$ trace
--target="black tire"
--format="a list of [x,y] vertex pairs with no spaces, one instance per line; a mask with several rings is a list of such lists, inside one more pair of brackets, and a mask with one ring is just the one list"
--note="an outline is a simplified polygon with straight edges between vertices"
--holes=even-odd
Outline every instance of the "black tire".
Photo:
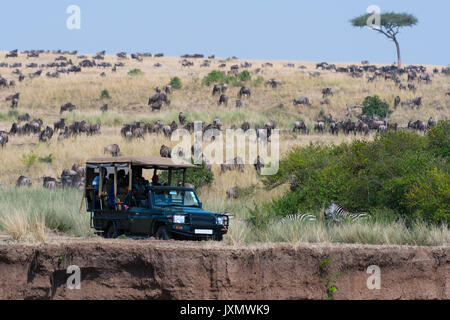
[[214,240],[217,241],[223,241],[223,234],[220,234],[216,235]]
[[118,233],[117,228],[115,224],[115,223],[111,224],[110,224],[106,231],[105,238],[110,239],[116,239],[118,237]]
[[156,233],[155,236],[158,240],[169,240],[173,239],[173,237],[169,231],[167,227],[168,226],[163,225],[158,228]]

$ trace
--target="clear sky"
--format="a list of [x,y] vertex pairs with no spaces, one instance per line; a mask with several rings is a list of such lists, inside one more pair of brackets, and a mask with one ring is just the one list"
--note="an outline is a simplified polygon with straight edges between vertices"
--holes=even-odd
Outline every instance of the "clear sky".
[[[404,29],[400,35],[403,64],[450,64],[450,29],[448,17],[450,10],[450,0],[311,0],[307,1],[295,0],[129,0],[125,1],[107,0],[16,0],[2,2],[0,9],[0,50],[52,49],[75,50],[84,53],[94,53],[103,50],[113,54],[120,51],[133,52],[161,52],[168,56],[177,56],[187,53],[215,54],[220,57],[236,56],[243,59],[289,60],[344,62],[356,62],[367,60],[376,63],[391,63],[396,60],[395,45],[376,31],[351,27],[349,19],[365,12],[369,5],[378,5],[383,11],[407,12],[415,15],[419,20],[418,26]],[[65,12],[69,5],[78,5],[81,10],[81,30],[70,30],[65,26],[69,15]]]

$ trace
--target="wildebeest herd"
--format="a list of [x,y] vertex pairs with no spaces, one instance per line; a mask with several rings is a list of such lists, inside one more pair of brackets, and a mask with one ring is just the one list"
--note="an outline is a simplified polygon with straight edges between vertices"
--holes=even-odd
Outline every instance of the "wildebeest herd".
[[[85,68],[94,68],[109,69],[115,73],[119,67],[126,67],[124,62],[128,57],[127,53],[121,52],[116,55],[119,61],[113,64],[104,61],[105,51],[99,52],[90,59],[76,51],[55,51],[31,50],[22,52],[29,59],[36,58],[43,54],[52,53],[56,55],[54,61],[46,64],[28,63],[23,67],[21,63],[0,63],[0,67],[13,69],[12,75],[18,79],[8,79],[0,76],[0,89],[14,89],[17,81],[22,82],[27,76],[31,79],[37,78],[44,74],[51,78],[57,78],[61,74],[80,73]],[[419,85],[432,83],[435,75],[440,71],[435,68],[432,73],[427,72],[427,68],[422,66],[407,66],[400,68],[393,66],[376,67],[365,62],[361,66],[353,65],[341,67],[323,62],[316,64],[316,71],[309,72],[310,77],[321,77],[322,73],[317,70],[347,74],[353,78],[361,78],[365,75],[368,82],[373,82],[377,79],[391,81],[398,87],[399,93],[393,101],[394,108],[404,106],[420,108],[425,102],[422,96],[401,100],[401,91],[408,90],[415,94]],[[0,130],[0,145],[3,149],[13,136],[36,136],[40,142],[46,143],[52,141],[53,137],[58,133],[58,141],[76,137],[82,134],[89,136],[100,134],[100,125],[81,121],[66,123],[67,119],[62,118],[63,114],[77,110],[74,104],[69,102],[59,107],[59,121],[45,126],[43,119],[33,119],[28,113],[19,115],[8,132]],[[341,132],[345,134],[360,134],[367,135],[372,132],[382,132],[401,129],[400,124],[375,116],[361,116],[356,120],[351,111],[361,106],[347,107],[346,119],[336,120],[331,114],[325,115],[319,114],[317,122],[310,124],[301,119],[294,119],[292,127],[288,130],[294,133],[309,134],[311,130],[321,134],[328,132],[336,136]],[[152,123],[135,122],[123,125],[120,133],[125,141],[144,140],[147,134],[163,135],[168,138],[175,130],[182,128],[194,133],[194,123],[186,120],[186,113],[179,112],[178,123],[174,121],[166,124],[159,120]],[[156,88],[154,94],[149,97],[148,104],[153,112],[171,105],[170,95],[174,92],[171,85],[166,85],[161,88]],[[44,178],[44,186],[63,186],[74,185],[66,181],[81,181],[81,173],[77,176],[73,167],[71,171],[61,175],[61,183],[50,177]],[[227,83],[214,83],[212,89],[212,97],[218,96],[217,104],[227,106],[230,98],[227,94],[230,90]],[[262,125],[258,124],[254,125],[257,137],[269,141],[272,133],[276,126],[275,121],[271,120]],[[255,96],[250,87],[241,86],[236,95],[236,108],[242,108],[245,101],[250,101]],[[410,120],[405,128],[425,132],[437,122],[431,117],[429,120]],[[330,105],[340,88],[325,87],[320,92],[322,98],[320,105]],[[234,158],[222,165],[221,172],[232,170],[243,170],[244,166],[241,158]],[[221,119],[216,118],[210,124],[202,123],[203,135],[212,129],[219,132],[223,130]],[[204,59],[202,54],[187,54],[182,56],[181,64],[185,69],[194,66],[194,62],[188,59]],[[313,107],[313,101],[306,95],[291,99],[293,106]],[[239,75],[241,69],[248,69],[252,67],[251,62],[231,65],[227,75]],[[18,110],[20,101],[20,92],[5,97],[5,101],[10,102],[11,109]],[[104,151],[115,157],[121,154],[119,146],[115,144],[105,147]],[[280,81],[272,78],[264,82],[265,86],[275,90],[284,84]],[[152,57],[151,53],[133,53],[130,58],[141,63],[144,58]],[[265,69],[274,67],[272,63],[266,62],[251,72],[255,74],[264,73]],[[172,151],[168,146],[162,145],[159,154],[164,157],[171,157]],[[250,123],[245,121],[239,125],[232,125],[231,128],[240,128],[245,132],[251,129]],[[265,165],[259,156],[254,162],[255,168],[258,172]],[[20,56],[17,49],[6,54],[5,59],[14,58]],[[209,67],[215,56],[209,56],[207,60],[203,60],[200,66]],[[230,60],[218,60],[219,68],[225,68]],[[28,185],[30,181],[24,177],[17,182],[18,185]],[[192,152],[204,157],[199,151],[198,146],[192,145]],[[36,68],[40,70],[31,72],[26,76],[23,70]],[[106,104],[99,109],[105,113],[110,107]],[[295,68],[295,64],[289,63],[282,66],[286,68]],[[78,64],[74,64],[74,56],[81,60]],[[448,68],[442,68],[441,73],[449,72]],[[403,82],[401,77],[406,75],[407,81]],[[184,154],[184,150],[177,150],[178,154]],[[155,54],[154,57],[163,57],[163,54]],[[305,70],[306,66],[299,66],[298,69]],[[45,68],[49,71],[44,73]],[[444,94],[449,96],[450,92]]]

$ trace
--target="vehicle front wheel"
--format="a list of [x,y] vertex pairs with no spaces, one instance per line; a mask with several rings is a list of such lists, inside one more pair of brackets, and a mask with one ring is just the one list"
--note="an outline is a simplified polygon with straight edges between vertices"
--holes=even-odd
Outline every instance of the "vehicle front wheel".
[[173,238],[167,227],[168,226],[160,226],[157,231],[155,235],[157,239],[162,240],[170,240]]

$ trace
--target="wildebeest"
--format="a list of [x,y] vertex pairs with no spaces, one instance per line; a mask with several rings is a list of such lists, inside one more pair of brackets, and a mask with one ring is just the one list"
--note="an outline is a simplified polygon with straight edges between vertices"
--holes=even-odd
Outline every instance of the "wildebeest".
[[314,129],[315,132],[319,132],[323,134],[325,129],[325,123],[321,121],[320,121],[315,124]]
[[296,106],[298,105],[302,105],[311,106],[311,104],[308,98],[306,97],[299,97],[301,98],[297,98],[293,100],[293,104]]
[[57,187],[57,183],[56,179],[49,177],[44,177],[43,180],[43,187],[47,189],[55,189]]
[[261,169],[265,167],[264,160],[258,155],[254,162],[254,165],[255,169],[259,174],[261,171]]
[[225,104],[225,106],[228,106],[228,103],[229,97],[224,94],[221,94],[220,98],[219,99],[218,104],[219,106],[223,104]]
[[240,99],[236,100],[236,108],[241,108],[243,104],[242,105],[242,101],[243,100]]
[[49,142],[53,136],[54,132],[55,131],[51,128],[47,126],[41,133],[39,137],[39,141],[42,142]]
[[394,100],[394,107],[397,108],[401,102],[401,98],[398,96],[396,96]]
[[180,124],[183,126],[186,120],[186,118],[183,112],[180,112],[179,116],[178,117]]
[[168,105],[170,105],[170,101],[165,93],[156,93],[155,95],[150,97],[149,100],[148,105],[153,105],[157,103],[161,103],[163,102],[167,104]]
[[9,136],[8,133],[4,132],[5,131],[0,131],[0,145],[2,148],[3,149],[5,147],[9,140]]
[[105,112],[107,112],[109,108],[108,105],[109,104],[107,104],[103,105],[100,109],[100,111]]
[[252,97],[251,96],[251,89],[244,86],[242,86],[238,94],[238,98],[240,99],[244,96],[246,96],[248,98]]
[[18,117],[18,121],[21,122],[26,122],[30,121],[30,116],[27,112],[26,114],[20,115]]
[[109,145],[104,148],[104,154],[109,153],[114,157],[119,157],[120,155],[120,149],[118,145],[116,144],[111,144],[113,145]]
[[56,132],[60,130],[64,130],[66,126],[65,121],[64,117],[63,119],[62,117],[59,121],[54,123],[54,131]]
[[332,96],[334,95],[332,89],[330,88],[324,88],[322,91],[323,98],[324,98],[331,95]]
[[245,122],[241,125],[241,129],[245,132],[249,130],[250,128],[250,124],[247,122]]
[[60,114],[61,114],[66,111],[71,112],[77,109],[76,106],[69,102],[69,103],[66,104],[61,106],[60,109]]
[[160,156],[164,158],[171,158],[171,154],[172,152],[170,148],[164,145],[162,146],[161,147],[160,152]]
[[436,121],[431,117],[430,118],[428,121],[428,127],[430,128],[436,125]]
[[297,120],[294,124],[293,132],[302,132],[306,134],[308,133],[308,130],[306,125],[304,121],[302,120],[298,121]]
[[20,176],[17,181],[16,184],[17,187],[31,187],[32,185],[32,180],[24,176]]

